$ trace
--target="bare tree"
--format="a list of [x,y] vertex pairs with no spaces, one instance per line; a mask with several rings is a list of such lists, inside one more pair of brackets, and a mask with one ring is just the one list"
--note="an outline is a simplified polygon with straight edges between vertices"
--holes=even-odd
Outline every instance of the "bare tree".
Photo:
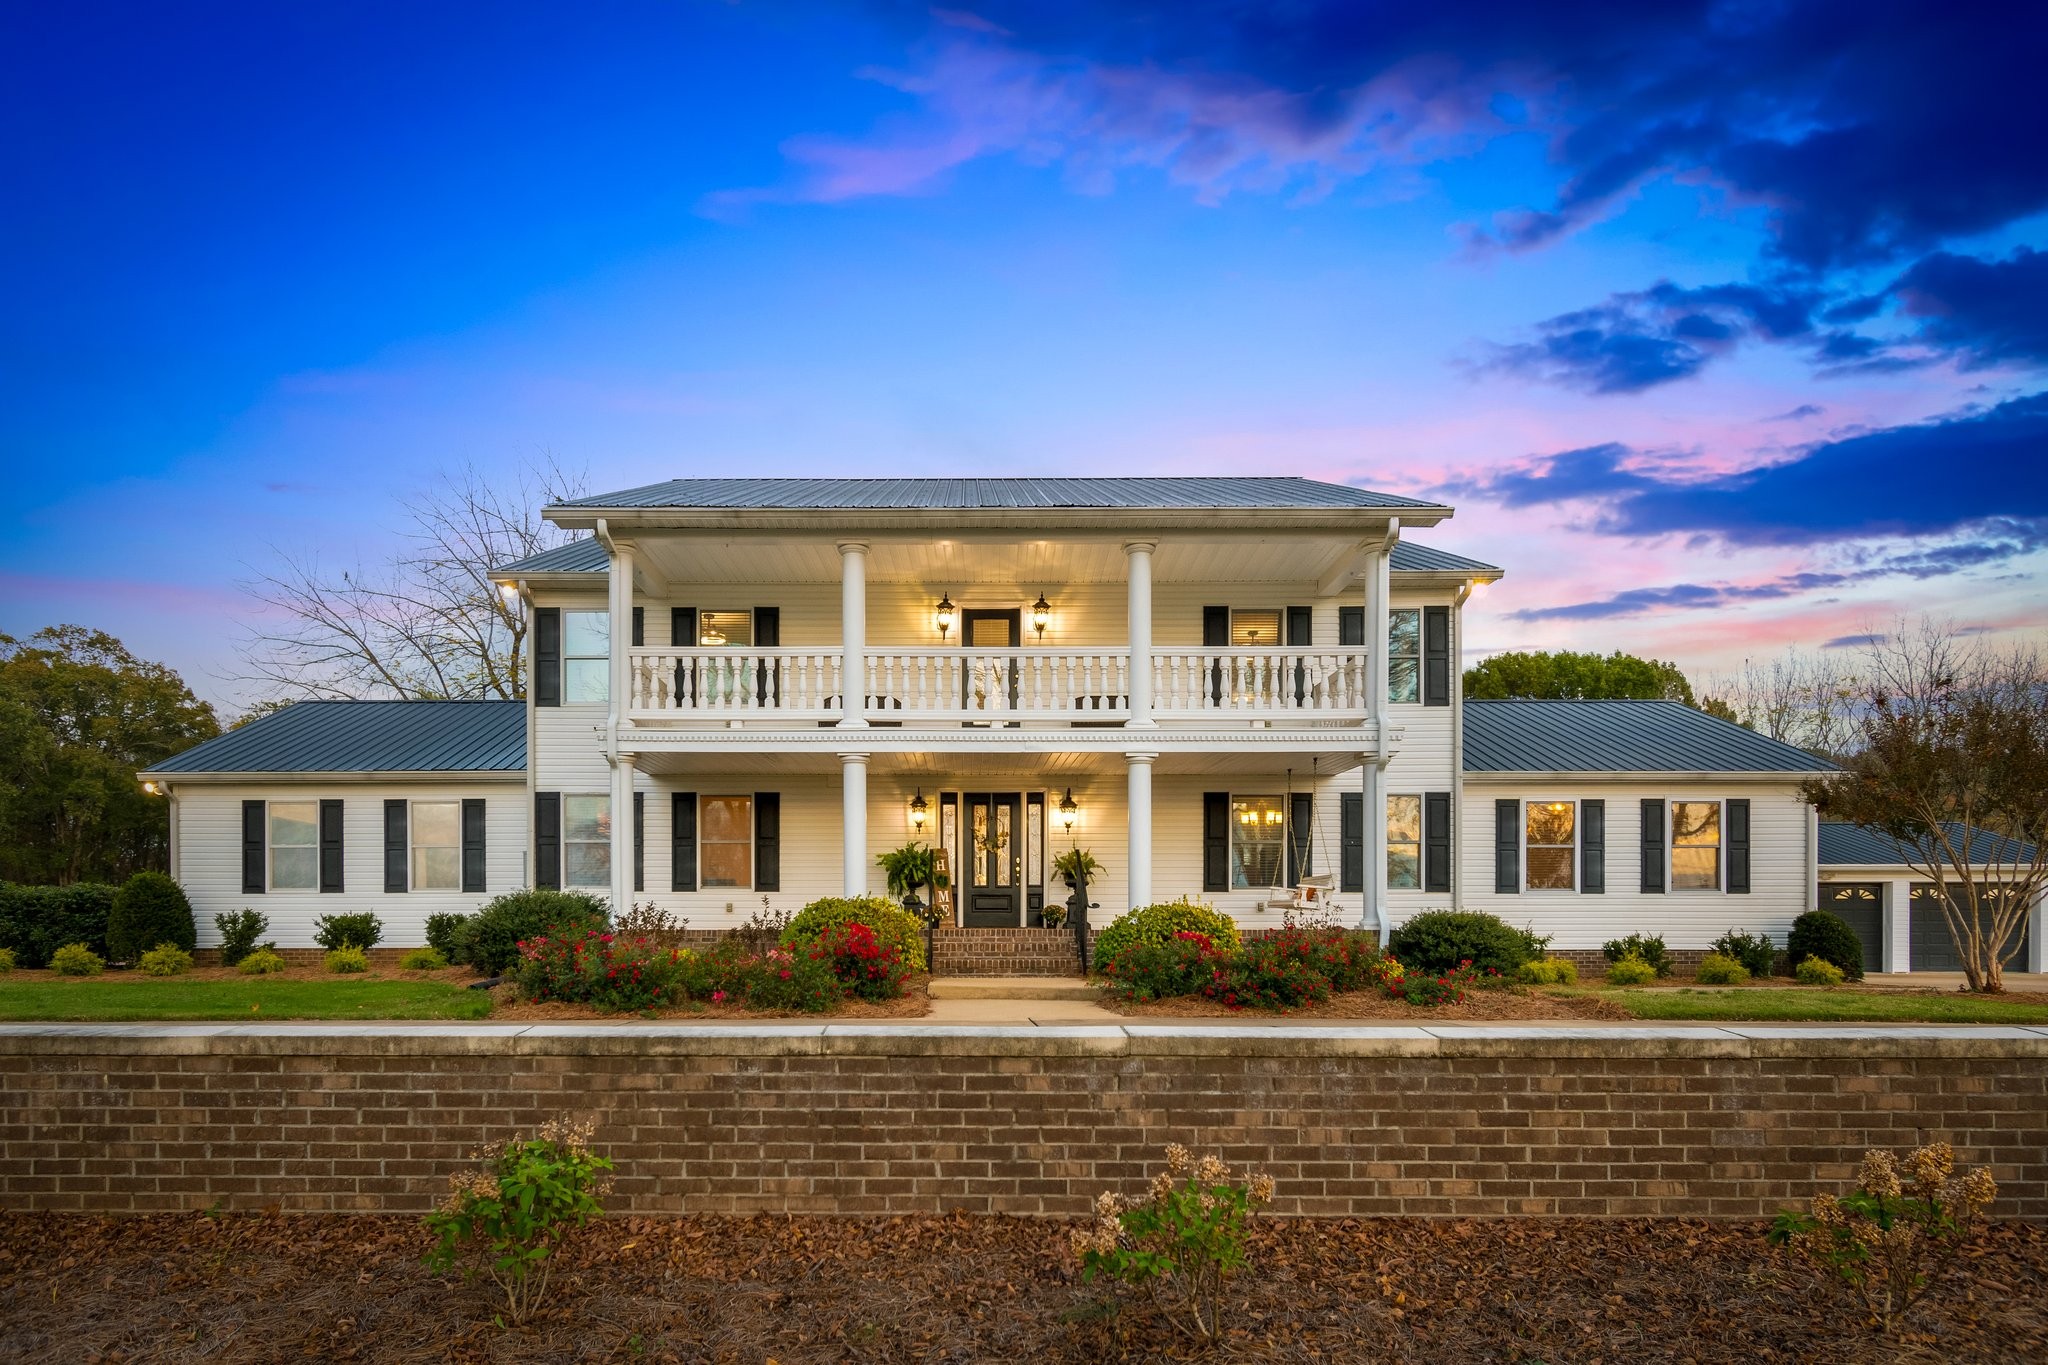
[[516,602],[508,602],[488,576],[493,568],[562,544],[566,535],[539,518],[541,507],[582,495],[585,480],[550,461],[523,469],[514,482],[492,481],[471,465],[442,477],[431,491],[402,505],[410,520],[406,548],[382,566],[327,572],[316,558],[279,554],[279,567],[243,585],[269,610],[247,630],[239,680],[259,684],[267,694],[285,698],[524,698],[525,616]]
[[2038,648],[2024,643],[2001,649],[1930,623],[1875,639],[1867,652],[1865,676],[1857,690],[1856,751],[1837,774],[1807,783],[1805,795],[1824,814],[1889,835],[1909,867],[1933,883],[1935,895],[1972,991],[2002,991],[2004,960],[2016,950],[2029,910],[2048,885],[2048,669]]
[[1859,681],[1855,672],[1823,654],[1791,650],[1769,661],[1747,660],[1738,672],[1713,677],[1710,694],[1701,705],[1712,713],[1723,714],[1757,733],[1831,759],[1840,759],[1855,744]]

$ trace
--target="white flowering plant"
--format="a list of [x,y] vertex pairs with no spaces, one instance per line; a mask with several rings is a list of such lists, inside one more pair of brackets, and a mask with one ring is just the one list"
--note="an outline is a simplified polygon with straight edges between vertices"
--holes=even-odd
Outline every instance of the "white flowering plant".
[[1186,1148],[1173,1143],[1166,1148],[1166,1169],[1154,1177],[1144,1200],[1131,1202],[1107,1191],[1096,1200],[1094,1223],[1071,1234],[1085,1282],[1101,1276],[1149,1289],[1162,1312],[1180,1330],[1200,1340],[1213,1340],[1219,1332],[1223,1282],[1248,1264],[1247,1235],[1252,1218],[1273,1198],[1274,1180],[1266,1174],[1247,1172],[1242,1180],[1234,1179],[1228,1165],[1213,1155],[1196,1159]]
[[498,1144],[475,1154],[486,1165],[450,1176],[450,1192],[424,1222],[437,1241],[424,1259],[429,1268],[441,1272],[459,1266],[466,1281],[486,1273],[506,1297],[506,1315],[515,1324],[523,1323],[544,1299],[553,1264],[553,1253],[569,1232],[603,1213],[601,1197],[608,1192],[612,1161],[595,1154],[590,1145],[595,1125],[557,1118],[542,1125],[536,1137]]
[[1927,1268],[1967,1240],[1996,1195],[1996,1183],[1985,1167],[1957,1177],[1954,1150],[1942,1141],[1915,1150],[1901,1161],[1882,1149],[1869,1150],[1862,1163],[1856,1188],[1845,1195],[1815,1195],[1808,1211],[1787,1210],[1773,1222],[1769,1242],[1801,1251],[1855,1291],[1871,1321],[1888,1335],[1897,1331],[1909,1311],[1934,1285]]

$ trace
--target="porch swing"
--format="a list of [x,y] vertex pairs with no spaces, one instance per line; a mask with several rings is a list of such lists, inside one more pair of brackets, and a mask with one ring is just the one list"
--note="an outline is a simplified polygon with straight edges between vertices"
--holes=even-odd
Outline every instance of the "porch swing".
[[1292,768],[1287,769],[1284,809],[1286,818],[1286,847],[1275,869],[1275,882],[1261,908],[1265,910],[1310,911],[1329,907],[1337,879],[1332,873],[1297,875],[1292,887],[1285,886],[1289,854],[1298,851],[1297,862],[1303,868],[1314,867],[1314,854],[1317,841],[1317,826],[1322,818],[1321,803],[1316,799],[1319,782],[1319,757],[1313,763],[1310,793],[1312,814],[1306,830],[1298,834],[1293,827]]

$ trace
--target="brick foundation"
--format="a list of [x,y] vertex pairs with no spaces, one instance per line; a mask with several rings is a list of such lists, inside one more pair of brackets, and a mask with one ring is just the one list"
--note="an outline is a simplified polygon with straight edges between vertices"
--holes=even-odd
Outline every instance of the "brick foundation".
[[598,1116],[601,1145],[619,1164],[614,1210],[639,1213],[730,1212],[886,1213],[953,1210],[1078,1216],[1103,1188],[1138,1189],[1170,1140],[1260,1166],[1279,1178],[1278,1213],[1333,1216],[1554,1214],[1764,1216],[1850,1178],[1865,1147],[1949,1139],[1966,1163],[1992,1163],[2002,1217],[2048,1218],[2048,1037],[2017,1030],[1853,1035],[1787,1029],[1572,1031],[1095,1027],[1074,1029],[616,1026],[314,1027],[292,1031],[206,1025],[129,1035],[87,1027],[0,1030],[0,1208],[122,1213],[203,1208],[424,1212],[475,1146],[566,1111]]

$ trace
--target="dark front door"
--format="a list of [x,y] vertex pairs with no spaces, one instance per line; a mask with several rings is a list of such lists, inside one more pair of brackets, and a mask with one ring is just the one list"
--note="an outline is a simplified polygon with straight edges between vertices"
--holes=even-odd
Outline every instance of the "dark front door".
[[[963,705],[969,711],[1006,712],[1014,710],[1017,702],[1017,665],[1014,657],[993,657],[974,653],[962,673]],[[1021,647],[1021,611],[1016,609],[968,609],[961,611],[961,639],[968,650],[1017,649]]]
[[961,888],[964,926],[970,927],[1016,927],[1021,924],[1024,836],[1021,794],[968,793],[964,796],[965,820],[962,874],[956,874],[955,884]]

